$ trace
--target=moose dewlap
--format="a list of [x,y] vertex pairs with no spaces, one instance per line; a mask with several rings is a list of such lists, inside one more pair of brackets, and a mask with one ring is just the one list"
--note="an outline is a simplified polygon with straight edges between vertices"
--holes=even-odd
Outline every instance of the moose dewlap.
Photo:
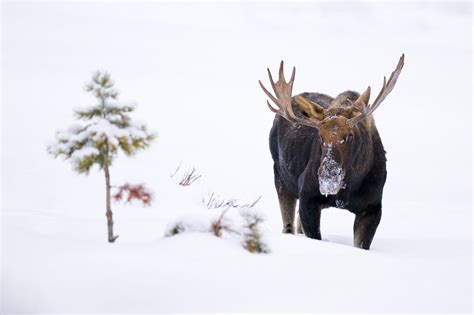
[[356,215],[354,225],[354,246],[369,249],[381,218],[383,189],[387,176],[385,151],[373,119],[372,114],[393,89],[404,65],[404,55],[402,55],[395,69],[387,81],[384,76],[383,86],[373,103],[369,104],[371,90],[370,86],[361,94],[351,91],[346,91],[333,98],[324,94],[304,92],[293,97],[292,91],[295,74],[294,67],[289,82],[285,80],[282,61],[280,65],[278,81],[274,82],[269,68],[268,74],[274,95],[266,89],[259,80],[260,86],[277,108],[267,102],[269,109],[276,114],[270,134],[270,149],[274,163],[274,179],[282,216],[284,233],[294,233],[296,200],[299,200],[299,214],[303,231],[310,238],[321,239],[320,226],[320,218],[321,210],[328,207],[343,207]]

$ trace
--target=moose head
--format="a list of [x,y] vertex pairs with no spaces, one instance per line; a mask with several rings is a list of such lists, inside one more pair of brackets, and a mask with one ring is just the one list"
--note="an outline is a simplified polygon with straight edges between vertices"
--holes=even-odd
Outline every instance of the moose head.
[[[333,103],[329,106],[324,106],[300,95],[293,97],[292,90],[295,77],[295,68],[293,68],[290,80],[286,83],[283,67],[283,60],[280,65],[278,82],[274,82],[271,72],[267,69],[271,85],[275,95],[269,92],[259,80],[259,84],[265,93],[278,108],[273,107],[268,100],[267,105],[271,111],[291,122],[314,128],[316,136],[320,138],[321,148],[321,158],[318,170],[319,190],[322,195],[334,195],[344,188],[344,180],[348,173],[353,169],[357,154],[361,149],[361,135],[373,122],[371,115],[379,106],[393,89],[404,65],[404,54],[399,59],[398,64],[387,81],[385,77],[381,90],[373,103],[369,104],[371,91],[370,86],[359,96],[354,100],[348,95]],[[365,124],[365,128],[360,128],[360,124]],[[293,107],[297,107],[298,111],[294,111]]]

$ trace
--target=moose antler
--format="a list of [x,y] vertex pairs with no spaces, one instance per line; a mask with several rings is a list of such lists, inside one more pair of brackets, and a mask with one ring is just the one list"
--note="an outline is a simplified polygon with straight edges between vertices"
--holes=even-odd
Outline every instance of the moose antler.
[[[348,122],[351,127],[354,127],[358,123],[362,121],[373,113],[383,101],[386,97],[393,89],[404,65],[404,55],[403,53],[399,60],[398,64],[395,69],[391,74],[387,82],[385,75],[384,78],[383,87],[375,100],[373,104],[369,105],[367,98],[367,102],[363,102],[362,108],[360,109],[362,113],[355,117],[350,119]],[[370,85],[362,95],[370,95]]]
[[318,128],[320,123],[316,121],[306,119],[297,117],[294,112],[292,108],[292,92],[293,84],[295,77],[295,67],[293,67],[292,74],[289,82],[286,82],[284,74],[284,63],[285,62],[281,61],[279,71],[279,78],[276,84],[273,80],[270,70],[267,68],[268,73],[270,82],[275,95],[274,97],[264,86],[259,79],[260,86],[267,96],[274,102],[278,109],[275,109],[267,99],[267,104],[270,110],[276,114],[281,116],[287,120],[291,122],[295,122],[311,127]]

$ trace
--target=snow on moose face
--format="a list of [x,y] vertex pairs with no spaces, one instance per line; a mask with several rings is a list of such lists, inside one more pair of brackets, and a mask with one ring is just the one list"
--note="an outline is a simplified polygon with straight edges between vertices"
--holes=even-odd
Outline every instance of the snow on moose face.
[[322,195],[334,195],[344,188],[345,168],[349,165],[350,149],[352,145],[353,133],[347,122],[346,117],[335,116],[327,118],[323,121],[319,130],[319,134],[321,138],[322,146],[321,164],[318,170],[319,190]]
[[343,170],[339,163],[335,162],[333,154],[332,147],[330,146],[323,157],[318,171],[319,189],[321,194],[326,196],[329,195],[336,195],[343,186],[344,175],[345,175]]

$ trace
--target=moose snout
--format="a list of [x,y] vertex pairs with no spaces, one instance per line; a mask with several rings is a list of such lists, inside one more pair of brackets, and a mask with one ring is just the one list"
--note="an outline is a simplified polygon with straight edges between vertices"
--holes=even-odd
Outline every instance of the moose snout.
[[334,195],[338,193],[343,186],[343,182],[345,174],[342,167],[339,163],[335,161],[331,154],[327,154],[323,159],[318,171],[319,189],[321,194],[326,196],[329,195]]

